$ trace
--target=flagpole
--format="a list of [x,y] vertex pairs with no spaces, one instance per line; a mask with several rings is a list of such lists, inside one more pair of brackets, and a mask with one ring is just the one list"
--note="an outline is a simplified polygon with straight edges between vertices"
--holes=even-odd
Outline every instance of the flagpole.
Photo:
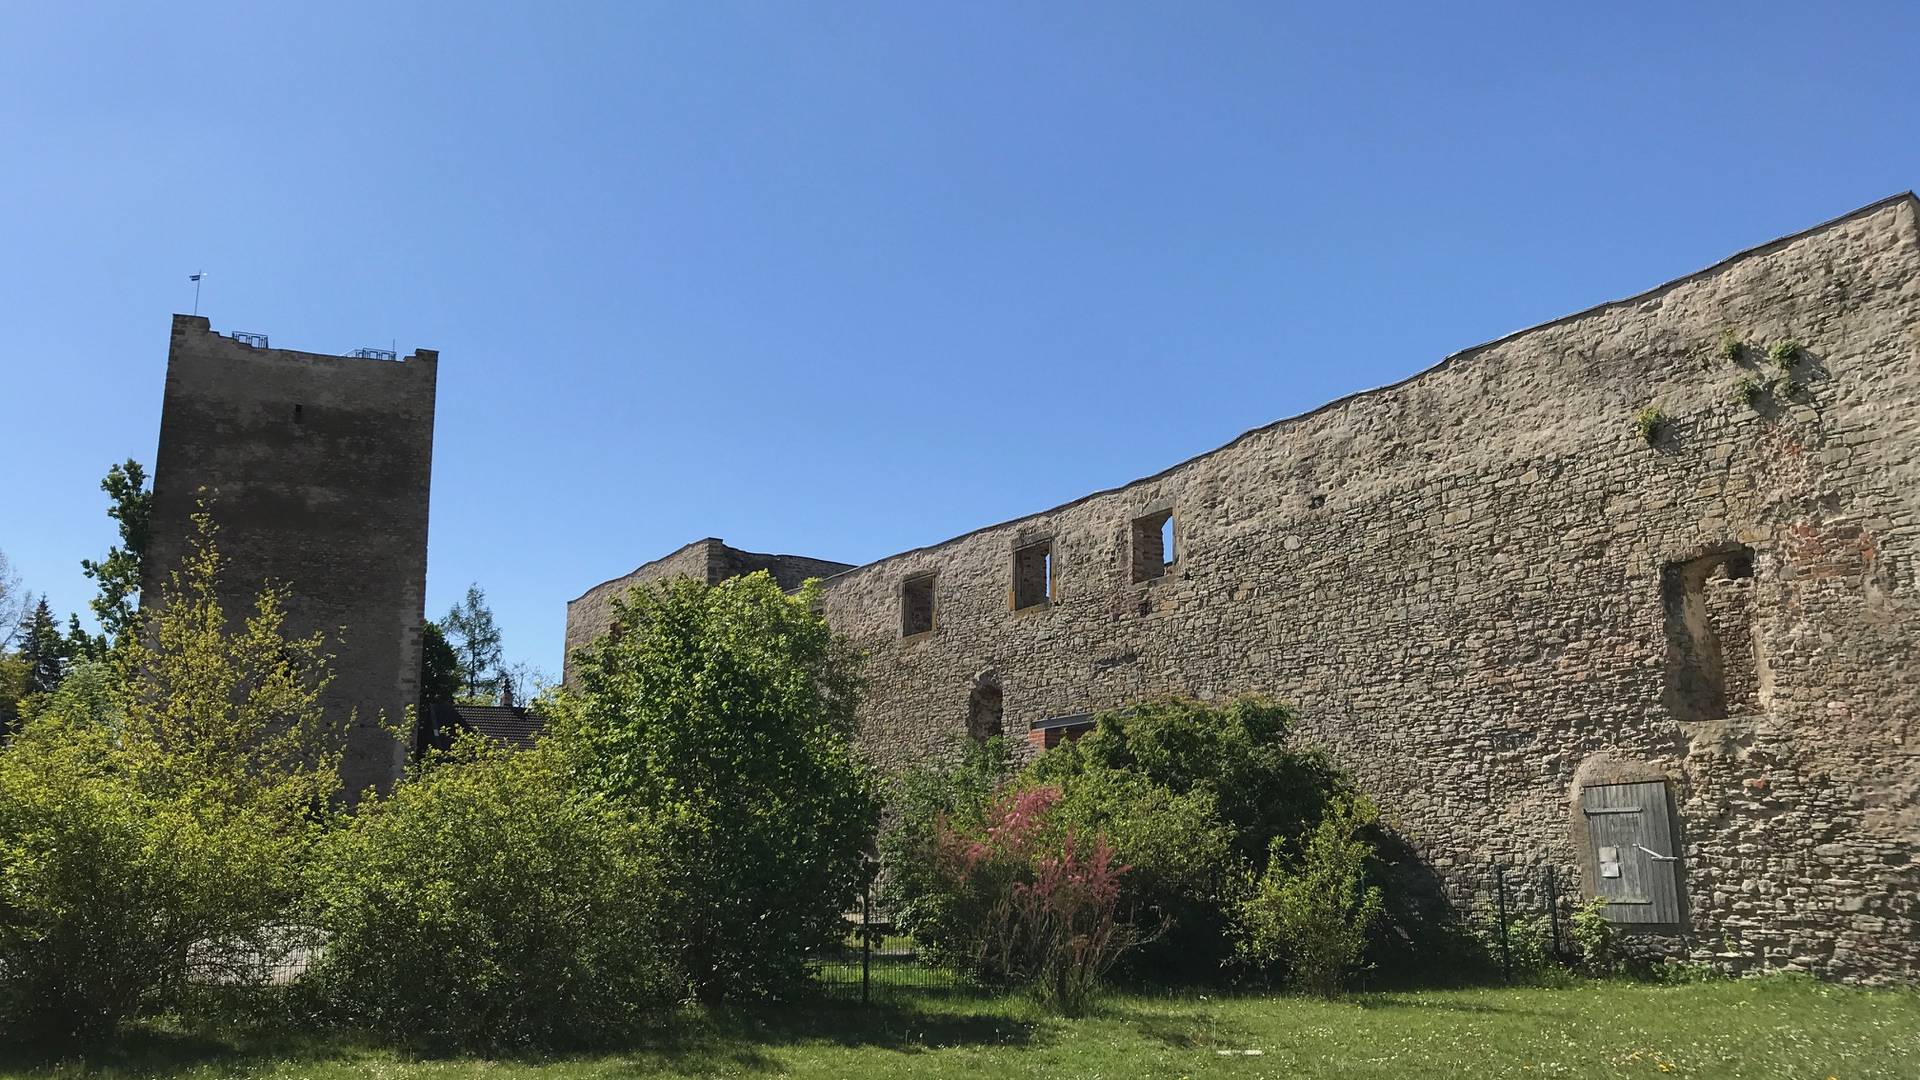
[[202,280],[204,277],[204,270],[191,275],[191,279],[194,283],[196,288],[193,314],[197,316]]

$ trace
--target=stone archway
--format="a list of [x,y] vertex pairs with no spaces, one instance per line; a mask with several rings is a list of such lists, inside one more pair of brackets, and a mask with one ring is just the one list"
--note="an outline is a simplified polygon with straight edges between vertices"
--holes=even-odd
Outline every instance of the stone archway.
[[992,670],[982,672],[974,678],[968,697],[967,734],[972,741],[979,743],[1003,734],[1003,693],[997,678]]

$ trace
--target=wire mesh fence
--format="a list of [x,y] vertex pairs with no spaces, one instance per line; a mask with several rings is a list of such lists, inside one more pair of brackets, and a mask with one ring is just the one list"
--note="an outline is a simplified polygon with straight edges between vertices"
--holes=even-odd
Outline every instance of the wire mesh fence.
[[185,961],[185,980],[189,985],[213,987],[281,987],[293,984],[313,966],[324,946],[324,936],[313,928],[290,925],[270,926],[244,939],[200,941],[189,947]]
[[968,980],[957,973],[929,965],[911,937],[901,932],[888,912],[875,904],[871,883],[861,895],[859,908],[844,915],[845,930],[839,941],[811,959],[816,979],[829,998],[865,1002],[905,993],[970,989]]

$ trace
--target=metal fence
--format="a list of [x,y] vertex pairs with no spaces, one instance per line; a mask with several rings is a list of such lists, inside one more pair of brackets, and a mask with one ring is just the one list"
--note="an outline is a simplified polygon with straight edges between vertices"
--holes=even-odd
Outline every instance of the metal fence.
[[281,987],[293,984],[315,963],[324,945],[324,936],[318,931],[307,927],[281,925],[267,928],[262,934],[245,941],[201,941],[188,948],[185,964],[185,981],[190,985],[214,987]]
[[1580,900],[1578,892],[1570,887],[1552,863],[1520,868],[1495,862],[1488,867],[1486,895],[1476,897],[1477,917],[1468,917],[1467,924],[1481,926],[1495,948],[1504,978],[1511,982],[1516,967],[1543,961],[1568,963],[1574,950],[1570,923]]
[[845,931],[838,943],[811,959],[817,980],[830,998],[866,1003],[906,991],[922,994],[928,991],[969,989],[970,983],[959,974],[927,965],[912,939],[899,931],[889,914],[875,906],[870,885],[861,898],[860,908],[845,915]]

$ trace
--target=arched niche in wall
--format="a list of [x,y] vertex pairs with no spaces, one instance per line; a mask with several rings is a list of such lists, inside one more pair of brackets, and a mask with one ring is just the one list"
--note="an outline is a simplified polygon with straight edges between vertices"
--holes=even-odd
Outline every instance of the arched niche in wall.
[[998,680],[992,670],[982,672],[974,678],[968,696],[967,735],[972,741],[981,742],[1003,734],[1003,693]]

